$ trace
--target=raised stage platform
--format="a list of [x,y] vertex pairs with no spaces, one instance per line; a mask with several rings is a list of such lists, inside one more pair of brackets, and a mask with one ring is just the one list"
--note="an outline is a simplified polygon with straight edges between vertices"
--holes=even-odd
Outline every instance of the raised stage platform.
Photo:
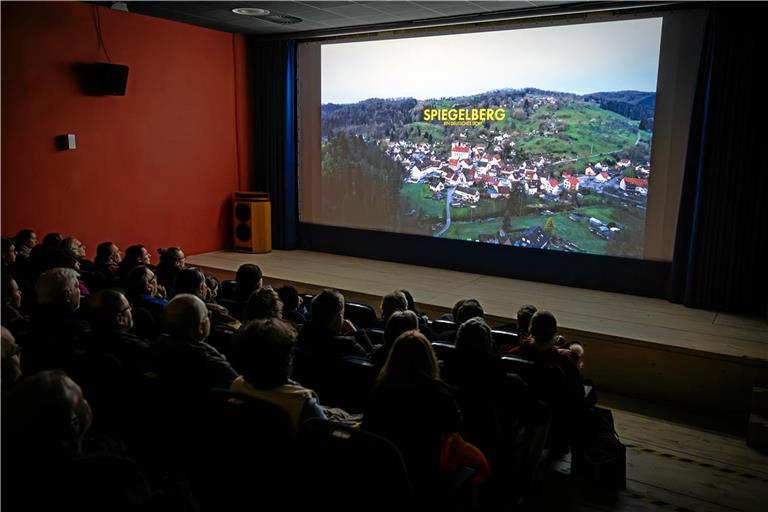
[[511,321],[522,304],[530,303],[554,313],[565,337],[583,342],[586,350],[584,373],[604,391],[696,410],[741,416],[749,412],[752,386],[768,383],[768,324],[763,320],[688,308],[663,300],[410,265],[399,264],[316,252],[297,250],[255,255],[224,250],[187,257],[187,263],[205,268],[224,278],[232,278],[237,267],[246,262],[261,266],[267,284],[291,283],[301,291],[313,292],[326,287],[339,289],[350,300],[366,300],[375,305],[381,296],[397,288],[407,288],[413,295],[419,308],[431,314],[449,311],[459,298],[475,298],[481,302],[493,327]]

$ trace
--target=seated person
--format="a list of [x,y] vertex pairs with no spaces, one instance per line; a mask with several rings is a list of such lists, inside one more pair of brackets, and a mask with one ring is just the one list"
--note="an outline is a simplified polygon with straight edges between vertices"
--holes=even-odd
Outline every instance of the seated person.
[[548,443],[553,449],[565,450],[579,439],[584,423],[584,414],[586,410],[584,395],[583,379],[576,365],[571,358],[569,350],[556,348],[557,323],[553,314],[547,311],[539,311],[531,318],[530,329],[532,340],[529,344],[522,346],[515,352],[537,363],[537,367],[528,383],[538,399],[551,405],[553,414]]
[[235,317],[241,320],[244,318],[246,304],[252,293],[262,287],[263,283],[263,279],[262,272],[259,266],[254,264],[243,264],[238,269],[236,273],[235,280],[236,284],[234,300],[237,304],[237,307],[233,307],[231,311]]
[[282,319],[283,308],[283,304],[277,292],[271,286],[267,286],[254,291],[249,298],[246,305],[245,316],[245,321],[272,319]]
[[499,356],[495,351],[491,329],[482,318],[476,317],[463,323],[458,330],[455,343],[456,353],[444,371],[446,381],[454,386],[463,417],[463,432],[466,440],[478,446],[489,459],[494,469],[513,469],[507,466],[508,448],[514,445],[517,429],[532,410],[532,404],[528,393],[522,381],[508,378]]
[[[483,318],[484,316],[484,311],[479,301],[472,299],[461,300],[459,307],[455,309],[454,316],[457,327],[472,318],[478,317]],[[441,332],[438,340],[450,343],[454,343],[457,331],[458,330],[449,330]]]
[[380,304],[381,317],[377,321],[376,327],[383,328],[386,324],[391,315],[397,311],[402,311],[406,310],[408,305],[406,295],[398,290],[384,295]]
[[434,332],[429,325],[429,316],[417,310],[413,296],[409,290],[401,289],[399,291],[405,295],[407,302],[407,310],[414,312],[417,316],[419,320],[419,331],[432,341],[436,341],[438,338],[437,333]]
[[164,287],[167,291],[168,297],[172,297],[176,293],[173,288],[174,282],[178,273],[186,267],[186,258],[182,250],[177,247],[169,247],[164,249],[157,249],[160,256],[160,261],[155,272],[158,280],[158,284]]
[[78,340],[91,329],[88,323],[81,319],[77,313],[81,301],[78,274],[75,270],[67,268],[54,268],[43,273],[38,279],[35,286],[38,304],[31,316],[29,333],[26,339],[20,340],[25,349],[24,370],[25,374],[32,374],[38,371],[57,368],[69,368]]
[[21,309],[22,303],[22,293],[16,280],[10,274],[2,273],[2,312],[0,315],[0,319],[3,325],[18,335],[28,332],[30,326],[28,317],[22,313]]
[[75,237],[67,237],[62,240],[59,247],[64,253],[68,254],[77,259],[80,264],[82,270],[92,271],[93,263],[86,259],[86,246]]
[[118,274],[121,279],[125,279],[130,272],[137,266],[144,266],[154,271],[155,267],[151,263],[151,255],[143,245],[132,245],[127,248],[121,261],[118,270]]
[[373,348],[364,330],[357,330],[352,323],[344,319],[344,298],[338,291],[327,289],[316,295],[311,304],[311,321],[303,326],[298,338],[294,377],[304,385],[317,391],[327,403],[334,405],[344,404],[344,397],[348,395],[348,383],[341,377],[344,356],[354,356],[367,359]]
[[42,245],[52,249],[57,249],[60,247],[63,237],[61,233],[55,232],[51,232],[46,234],[43,238]]
[[516,347],[525,345],[530,343],[531,339],[529,331],[530,321],[537,310],[536,306],[526,304],[519,309],[516,316],[517,320],[516,326],[506,325],[499,329],[513,332],[517,332],[519,344],[517,345],[503,345],[498,347],[499,354],[513,353],[513,350],[517,350]]
[[2,365],[0,369],[0,376],[2,379],[2,392],[8,391],[20,378],[22,374],[20,359],[21,348],[16,343],[13,335],[6,327],[0,327],[2,346]]
[[438,487],[441,474],[455,472],[458,464],[473,467],[478,471],[476,478],[480,481],[488,477],[489,470],[487,461],[478,449],[464,442],[459,433],[461,429],[460,411],[451,391],[438,377],[438,362],[429,340],[417,331],[407,331],[396,340],[385,365],[380,372],[376,385],[368,400],[363,417],[362,427],[392,441],[400,451],[417,494],[422,496],[432,494]]
[[96,254],[93,271],[95,275],[93,286],[91,286],[94,290],[110,287],[117,286],[119,281],[118,272],[122,259],[122,255],[117,245],[111,242],[103,242],[97,246]]
[[307,322],[303,301],[296,288],[290,285],[285,285],[276,290],[283,304],[283,318],[295,326],[300,326]]
[[229,388],[238,375],[224,356],[213,347],[206,342],[211,330],[211,325],[208,310],[202,300],[192,294],[179,294],[170,301],[163,314],[165,335],[160,337],[153,346],[157,359],[161,376],[168,385],[177,390],[184,396],[193,399],[214,388]]
[[316,393],[291,379],[293,360],[293,352],[297,335],[295,330],[288,323],[276,318],[268,318],[249,322],[235,335],[233,352],[238,362],[238,368],[242,371],[242,375],[236,378],[229,389],[233,391],[253,396],[277,405],[287,412],[293,421],[296,431],[304,420],[315,417],[327,418],[319,405]]
[[207,290],[206,298],[203,300],[208,304],[219,304],[221,297],[221,288],[219,280],[214,276],[209,274],[205,274],[205,278],[206,282]]
[[[131,270],[124,280],[124,287],[134,308],[140,308],[145,310],[151,315],[151,319],[153,323],[157,324],[161,318],[164,311],[168,304],[168,302],[165,297],[165,290],[158,283],[154,272],[145,266],[141,265]],[[142,326],[142,336],[151,337],[145,330],[145,326]]]
[[135,374],[141,374],[151,368],[150,341],[131,333],[134,324],[131,305],[123,293],[116,289],[104,289],[92,295],[87,305],[88,315],[92,330],[83,340],[82,346],[87,350],[111,355],[120,362],[123,367]]
[[363,357],[367,358],[373,348],[365,332],[356,328],[350,321],[344,319],[344,296],[336,290],[326,289],[315,296],[311,304],[312,320],[303,327],[298,339],[298,347],[307,353],[324,360],[336,360],[347,355]]
[[211,323],[211,332],[208,338],[207,342],[225,355],[230,354],[232,336],[241,326],[241,322],[232,316],[226,308],[220,305],[205,301],[209,294],[206,277],[200,269],[187,267],[178,272],[174,285],[177,294],[185,293],[194,295],[203,300],[209,312]]
[[28,229],[23,229],[18,232],[14,238],[15,246],[18,259],[28,259],[30,256],[31,249],[37,245],[37,236],[34,230]]
[[12,239],[3,237],[2,240],[2,270],[4,274],[12,270],[15,264],[16,264],[17,254],[15,243]]
[[3,461],[8,465],[2,475],[3,502],[22,505],[25,510],[145,510],[153,498],[153,491],[135,463],[123,457],[104,452],[85,452],[83,442],[92,422],[91,409],[79,385],[61,371],[46,371],[31,376],[17,383],[3,399]]
[[384,343],[375,348],[371,356],[371,362],[379,369],[383,367],[389,355],[392,346],[397,338],[403,333],[407,331],[420,330],[419,321],[417,315],[412,311],[396,311],[389,317],[384,330]]

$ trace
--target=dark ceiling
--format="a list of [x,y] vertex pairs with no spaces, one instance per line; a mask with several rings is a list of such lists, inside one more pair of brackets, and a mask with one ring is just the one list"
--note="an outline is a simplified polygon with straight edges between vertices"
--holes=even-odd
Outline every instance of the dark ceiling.
[[[449,18],[459,20],[465,17],[497,14],[501,12],[533,10],[571,3],[562,1],[483,1],[479,2],[461,1],[427,1],[415,2],[393,1],[281,1],[233,2],[127,1],[128,11],[227,32],[269,36],[284,36],[290,34],[302,34],[331,32],[344,29],[377,25],[400,24],[411,21],[424,21]],[[294,17],[302,20],[296,23],[283,25],[264,18],[244,16],[233,13],[232,9],[238,7],[256,7],[269,10],[273,15]],[[109,5],[113,2],[96,2],[101,5]]]

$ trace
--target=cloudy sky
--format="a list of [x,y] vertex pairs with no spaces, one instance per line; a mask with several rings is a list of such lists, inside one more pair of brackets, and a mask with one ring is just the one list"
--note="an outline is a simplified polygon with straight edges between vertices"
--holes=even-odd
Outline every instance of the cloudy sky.
[[581,94],[603,91],[630,90],[655,91],[657,78],[662,22],[661,18],[646,19],[415,38],[350,43],[324,44],[322,48],[322,103],[349,103],[371,98],[413,97],[422,99],[473,94],[495,89],[530,87]]

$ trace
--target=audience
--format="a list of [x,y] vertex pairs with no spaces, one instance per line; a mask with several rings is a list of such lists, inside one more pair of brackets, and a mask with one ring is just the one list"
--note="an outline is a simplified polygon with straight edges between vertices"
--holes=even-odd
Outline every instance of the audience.
[[242,375],[236,378],[231,387],[232,391],[247,394],[278,405],[290,415],[296,429],[306,419],[316,417],[322,418],[326,417],[318,402],[317,393],[290,379],[293,365],[293,352],[297,337],[296,332],[288,323],[276,318],[267,318],[248,322],[237,334],[234,341],[234,350]]
[[[236,301],[244,326],[217,303],[219,282],[196,268],[186,268],[184,254],[177,246],[162,250],[156,277],[149,253],[143,245],[129,246],[123,259],[116,244],[107,241],[97,246],[91,297],[80,306],[90,289],[80,277],[86,249],[77,238],[48,233],[40,246],[33,231],[21,230],[14,239],[2,238],[2,341],[3,437],[19,435],[22,442],[14,446],[10,461],[27,460],[24,474],[31,478],[34,465],[55,462],[60,469],[82,454],[81,444],[92,421],[90,407],[83,395],[84,389],[100,419],[91,431],[111,435],[143,422],[146,395],[139,392],[138,382],[168,398],[190,411],[210,388],[226,388],[276,404],[289,414],[296,430],[307,417],[354,423],[360,417],[319,405],[316,389],[329,404],[346,406],[339,398],[357,383],[345,382],[344,363],[371,361],[380,374],[364,406],[363,427],[392,441],[400,450],[416,487],[424,499],[462,465],[476,469],[475,482],[485,481],[490,472],[486,455],[495,471],[505,472],[511,458],[509,450],[532,407],[525,384],[506,375],[499,353],[517,354],[533,361],[536,368],[528,382],[531,396],[552,406],[549,447],[559,453],[577,445],[587,425],[582,376],[583,346],[558,336],[554,315],[526,304],[516,313],[520,345],[496,347],[481,304],[475,299],[460,299],[452,311],[458,330],[442,334],[441,339],[455,342],[455,356],[442,370],[448,385],[440,379],[437,358],[424,332],[430,332],[427,315],[418,315],[410,292],[399,289],[384,296],[380,304],[383,345],[373,347],[366,333],[344,318],[344,297],[336,290],[324,289],[310,302],[311,315],[306,314],[295,286],[264,287],[261,268],[252,264],[241,265],[236,274]],[[112,431],[98,427],[120,409],[135,419],[110,423]],[[153,436],[151,422],[131,442]],[[169,303],[159,278],[175,296]],[[55,479],[52,471],[44,476],[46,486]]]

